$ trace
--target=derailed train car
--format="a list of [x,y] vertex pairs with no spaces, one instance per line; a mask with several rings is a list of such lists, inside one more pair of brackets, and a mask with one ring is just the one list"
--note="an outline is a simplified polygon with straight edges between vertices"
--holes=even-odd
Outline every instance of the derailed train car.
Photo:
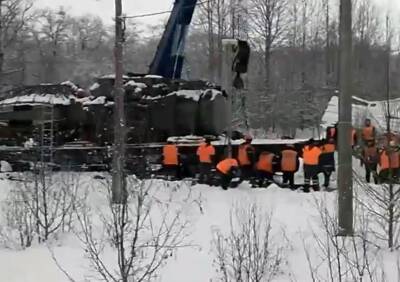
[[[19,87],[2,94],[3,99],[0,100],[0,145],[4,146],[0,158],[16,162],[11,147],[19,154],[24,153],[32,158],[40,159],[40,147],[46,146],[55,152],[52,161],[62,164],[67,163],[76,165],[89,162],[86,154],[91,153],[88,146],[102,151],[102,162],[109,162],[109,147],[113,142],[114,105],[112,91],[114,80],[112,76],[105,76],[98,79],[87,92],[70,82]],[[171,80],[155,76],[124,76],[124,85],[126,92],[125,110],[127,123],[127,138],[128,148],[134,167],[138,156],[159,154],[159,146],[154,145],[164,142],[171,136],[198,135],[212,135],[216,136],[222,133],[226,126],[226,106],[227,100],[223,93],[215,86],[202,81]],[[29,148],[22,148],[30,142],[36,145]],[[31,155],[31,151],[36,148],[36,153]],[[17,159],[27,159],[21,156]]]

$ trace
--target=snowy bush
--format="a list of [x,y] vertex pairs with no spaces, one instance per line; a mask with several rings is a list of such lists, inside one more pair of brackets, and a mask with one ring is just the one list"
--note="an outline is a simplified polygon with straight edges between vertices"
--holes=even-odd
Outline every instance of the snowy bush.
[[214,233],[213,240],[213,247],[215,258],[214,263],[219,274],[219,280],[224,282],[233,281],[238,281],[261,282],[271,281],[280,273],[285,262],[284,255],[285,248],[275,240],[272,235],[272,227],[271,223],[272,217],[270,214],[261,214],[255,203],[247,208],[237,208],[231,212],[230,221],[230,229],[229,233],[225,235],[218,231]]
[[25,199],[19,190],[10,190],[4,204],[2,207],[3,224],[0,228],[0,242],[3,247],[14,249],[22,248],[22,249],[30,247],[35,237],[35,219],[29,207],[28,203],[25,202]]
[[374,237],[372,233],[369,219],[368,214],[358,206],[356,207],[355,228],[355,232],[353,236],[347,237],[342,237],[338,235],[339,226],[337,217],[334,211],[329,210],[326,200],[316,200],[316,207],[319,213],[319,220],[320,226],[316,229],[313,228],[313,235],[310,242],[303,241],[304,249],[309,267],[310,281],[328,281],[332,282],[337,281],[362,281],[377,282],[386,280],[386,274],[379,260],[379,249],[375,248],[373,244]]
[[9,192],[5,205],[3,205],[3,219],[4,225],[1,230],[3,245],[10,247],[18,242],[19,247],[23,248],[30,247],[35,237],[39,243],[47,241],[52,236],[56,236],[61,232],[68,232],[72,230],[74,219],[74,211],[80,208],[78,196],[78,188],[80,188],[79,177],[75,174],[58,174],[50,173],[46,175],[40,173],[38,174],[29,174],[21,175],[21,181],[17,183],[15,188]]
[[127,177],[128,200],[126,204],[112,204],[111,182],[107,178],[100,185],[108,194],[106,198],[108,209],[96,210],[92,205],[88,204],[83,213],[76,213],[81,230],[76,234],[84,246],[86,256],[97,278],[103,281],[150,281],[156,278],[160,269],[173,254],[180,248],[188,246],[185,241],[187,237],[188,221],[183,217],[181,208],[171,205],[173,201],[190,200],[190,192],[187,199],[173,199],[174,191],[184,183],[169,184],[165,182],[153,181],[142,181],[132,177]]

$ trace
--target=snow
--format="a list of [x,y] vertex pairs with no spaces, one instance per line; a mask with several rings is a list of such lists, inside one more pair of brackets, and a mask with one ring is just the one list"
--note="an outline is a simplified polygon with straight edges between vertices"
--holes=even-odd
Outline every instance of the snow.
[[196,102],[198,102],[200,99],[203,92],[202,90],[179,90],[175,92],[173,92],[170,94],[168,95],[175,95],[179,97],[182,97],[186,99],[190,99]]
[[70,87],[73,91],[78,91],[79,89],[79,87],[72,82],[70,81],[64,81],[66,82],[62,82],[61,85],[65,85]]
[[96,82],[92,85],[91,86],[89,89],[91,91],[93,91],[99,88],[100,86],[100,84]]
[[129,86],[143,89],[148,87],[147,86],[145,83],[136,82],[132,80],[128,81],[124,86],[126,87]]
[[10,172],[12,171],[12,167],[11,166],[7,161],[1,160],[0,163],[0,171],[3,172]]
[[[109,74],[107,75],[101,76],[100,79],[115,79],[115,74]],[[125,75],[123,75],[123,79],[129,79],[129,77]]]
[[148,78],[157,79],[161,79],[164,77],[157,75],[146,75],[143,77]]
[[211,96],[210,100],[212,101],[216,99],[215,98],[219,95],[222,95],[222,92],[215,89],[208,89],[204,91],[203,96],[207,96],[209,95]]
[[[191,223],[188,240],[191,246],[179,249],[167,262],[166,266],[162,269],[159,281],[166,282],[193,282],[218,281],[216,269],[213,263],[214,259],[212,241],[214,232],[218,230],[225,234],[229,232],[230,220],[230,215],[234,207],[246,207],[256,203],[263,213],[272,213],[272,234],[276,244],[285,244],[285,262],[281,264],[282,272],[273,281],[283,282],[290,281],[306,282],[311,281],[308,263],[306,257],[306,250],[310,252],[312,261],[319,261],[318,250],[318,243],[314,235],[322,241],[326,239],[320,225],[319,213],[316,207],[316,201],[322,203],[327,210],[333,212],[337,209],[337,192],[314,192],[309,194],[280,188],[275,185],[271,185],[267,188],[251,188],[247,182],[243,183],[237,188],[225,191],[218,187],[203,185],[190,186],[184,181],[174,184],[182,184],[178,188],[171,186],[163,186],[163,181],[154,181],[157,199],[161,201],[172,195],[171,209],[182,209],[183,214]],[[58,261],[69,274],[77,281],[85,281],[89,276],[93,282],[93,273],[89,268],[89,264],[80,242],[73,234],[65,234],[52,241],[47,245],[36,245],[23,251],[17,251],[9,249],[0,249],[0,258],[1,280],[9,282],[65,282],[69,281],[58,269],[51,257],[51,249]],[[81,179],[81,191],[89,191],[88,201],[95,212],[107,209],[108,202],[94,177],[95,173],[83,173],[77,174]],[[386,281],[397,281],[397,268],[398,252],[389,253],[384,249],[373,254],[385,268],[387,277]],[[18,182],[7,180],[4,174],[0,174],[0,203],[4,208],[6,192],[18,186]],[[107,262],[115,261],[114,253],[105,248],[103,255]],[[302,173],[297,173],[295,181],[300,182],[302,178]],[[94,222],[93,228],[97,231],[99,222]],[[355,169],[359,171],[358,162],[354,161]]]
[[70,105],[70,99],[75,99],[75,97],[71,95],[69,96],[62,95],[46,94],[31,94],[29,95],[24,95],[6,99],[0,101],[0,106],[12,105],[16,104],[21,105],[29,105],[42,104],[63,105]]
[[93,105],[101,105],[106,103],[106,97],[104,96],[100,96],[98,97],[93,100],[89,100],[82,103],[84,106]]

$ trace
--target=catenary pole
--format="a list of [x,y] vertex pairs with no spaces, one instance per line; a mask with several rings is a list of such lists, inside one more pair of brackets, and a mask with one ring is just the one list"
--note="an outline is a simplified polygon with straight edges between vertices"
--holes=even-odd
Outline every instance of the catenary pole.
[[352,112],[352,39],[352,0],[340,0],[340,86],[339,109],[338,138],[338,201],[338,216],[339,226],[338,235],[343,236],[351,236],[353,233],[353,200],[352,177],[352,150],[351,146]]
[[114,54],[115,78],[113,94],[114,98],[114,141],[113,152],[112,175],[112,202],[115,204],[122,204],[126,202],[127,194],[126,196],[125,163],[125,125],[124,102],[123,73],[123,50],[124,32],[122,12],[122,0],[115,0],[115,39]]

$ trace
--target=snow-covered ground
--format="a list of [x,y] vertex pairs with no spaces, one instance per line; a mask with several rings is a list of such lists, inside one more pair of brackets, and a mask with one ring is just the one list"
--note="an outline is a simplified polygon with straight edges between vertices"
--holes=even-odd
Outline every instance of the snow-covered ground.
[[[159,281],[168,282],[198,282],[217,281],[216,268],[213,264],[214,256],[212,244],[212,235],[217,229],[224,233],[229,232],[230,222],[230,214],[234,207],[246,207],[256,202],[261,210],[273,214],[272,221],[272,229],[274,244],[285,246],[285,257],[287,261],[282,266],[282,273],[273,281],[295,281],[304,282],[311,281],[309,268],[306,256],[305,248],[317,259],[317,243],[313,234],[322,239],[326,236],[320,228],[320,218],[316,205],[316,201],[322,201],[329,211],[335,211],[337,192],[318,192],[306,194],[299,191],[292,191],[272,185],[267,188],[251,189],[247,183],[243,183],[237,188],[225,191],[220,188],[203,185],[190,186],[183,182],[179,189],[169,190],[158,181],[153,185],[160,185],[158,192],[162,195],[173,193],[173,204],[182,208],[185,216],[191,223],[189,230],[190,234],[188,238],[191,247],[183,248],[176,251],[161,272]],[[51,255],[50,248],[60,264],[76,281],[99,281],[94,279],[80,242],[74,234],[64,234],[53,240],[46,246],[36,245],[25,250],[0,249],[0,281],[15,282],[65,282],[69,281],[56,265]],[[79,176],[90,191],[88,199],[94,210],[102,210],[108,206],[101,187],[89,172]],[[7,180],[2,173],[0,200],[3,207],[7,204],[5,200],[7,192],[20,182]],[[396,254],[388,254],[383,261],[387,261],[386,266],[396,272],[396,266],[391,264],[396,261]],[[115,258],[110,254],[106,259],[111,261]],[[190,199],[197,199],[192,202],[186,197],[190,194]],[[389,279],[386,281],[397,281]]]

